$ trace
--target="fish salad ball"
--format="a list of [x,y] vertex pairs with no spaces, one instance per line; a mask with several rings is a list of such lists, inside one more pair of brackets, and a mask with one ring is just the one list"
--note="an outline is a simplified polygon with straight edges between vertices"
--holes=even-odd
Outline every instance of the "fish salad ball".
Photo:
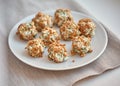
[[95,35],[95,30],[96,26],[92,20],[88,18],[84,18],[78,21],[80,22],[78,22],[79,30],[80,30],[82,35],[86,36],[91,37]]
[[68,9],[57,9],[54,15],[54,23],[59,26],[60,26],[66,21],[73,21],[73,16],[72,18],[71,11]]
[[26,40],[30,40],[34,39],[38,32],[36,29],[35,24],[34,26],[34,22],[29,22],[31,23],[24,23],[20,24],[17,30],[17,34],[20,38],[21,39]]
[[43,56],[44,48],[45,48],[44,44],[42,40],[38,38],[28,41],[27,46],[25,48],[30,56],[35,57],[42,57]]
[[91,38],[90,37],[80,36],[76,37],[72,40],[72,47],[71,54],[73,55],[78,54],[83,57],[86,56],[84,55],[90,52],[92,52],[91,45],[90,46]]
[[80,32],[77,25],[72,21],[68,21],[64,22],[64,23],[60,28],[60,34],[62,39],[65,40],[72,40],[72,38],[80,35]]
[[60,63],[66,61],[68,59],[67,54],[66,47],[65,49],[65,44],[61,44],[57,42],[55,42],[51,44],[50,45],[48,49],[48,54],[49,52],[48,57],[48,59],[53,61],[57,63]]
[[35,24],[36,28],[40,33],[42,30],[43,29],[46,27],[52,27],[53,25],[53,20],[52,16],[45,14],[41,12],[38,12],[34,18],[32,20]]
[[61,40],[60,39],[60,37],[56,30],[53,28],[48,27],[44,28],[44,30],[42,30],[40,37],[43,41],[46,46],[48,46],[53,42]]

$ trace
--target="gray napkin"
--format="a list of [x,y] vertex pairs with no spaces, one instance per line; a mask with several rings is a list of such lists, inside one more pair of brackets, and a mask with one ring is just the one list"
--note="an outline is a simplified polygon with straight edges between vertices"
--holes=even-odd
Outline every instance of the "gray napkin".
[[120,64],[120,41],[108,28],[103,25],[106,30],[108,34],[108,39],[109,41],[107,47],[105,51],[100,57],[100,58],[90,64],[87,65],[83,67],[72,70],[62,71],[48,71],[34,68],[25,64],[17,59],[11,52],[8,46],[7,42],[7,38],[10,31],[15,24],[22,19],[27,16],[38,12],[39,11],[44,10],[48,10],[60,8],[68,8],[75,11],[82,12],[88,15],[90,15],[88,11],[87,11],[79,4],[72,0],[0,0],[0,40],[1,38],[0,45],[0,55],[1,53],[0,60],[0,86],[45,86],[71,86],[78,81],[87,77],[100,74],[107,70],[115,68],[119,66]]

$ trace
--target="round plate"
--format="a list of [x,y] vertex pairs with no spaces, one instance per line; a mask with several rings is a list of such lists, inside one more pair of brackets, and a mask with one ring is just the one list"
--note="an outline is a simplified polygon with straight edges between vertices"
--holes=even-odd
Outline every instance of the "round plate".
[[[27,64],[34,67],[47,70],[67,70],[76,68],[81,67],[90,63],[97,59],[104,51],[107,45],[108,37],[107,39],[107,34],[104,28],[103,27],[98,21],[91,17],[79,12],[76,12],[72,11],[72,14],[76,23],[80,20],[78,19],[87,18],[85,17],[90,18],[94,19],[93,20],[96,25],[95,35],[92,39],[91,45],[93,50],[93,52],[88,54],[84,57],[80,57],[79,55],[72,56],[70,55],[71,45],[71,41],[61,41],[61,43],[65,43],[66,45],[67,50],[69,57],[69,58],[66,62],[60,63],[55,63],[51,61],[49,61],[47,56],[48,54],[47,50],[46,48],[44,54],[42,58],[33,58],[26,53],[25,49],[27,41],[20,40],[18,36],[17,37],[16,32],[18,27],[21,23],[30,22],[31,20],[35,15],[36,14],[27,17],[23,19],[14,26],[9,35],[9,40],[8,38],[9,46],[10,48],[13,53],[18,59]],[[46,13],[51,15],[54,16],[54,14],[55,10],[51,10],[53,11],[43,11],[43,13]],[[57,31],[59,31],[59,28],[56,28]],[[74,63],[73,61],[74,59]]]

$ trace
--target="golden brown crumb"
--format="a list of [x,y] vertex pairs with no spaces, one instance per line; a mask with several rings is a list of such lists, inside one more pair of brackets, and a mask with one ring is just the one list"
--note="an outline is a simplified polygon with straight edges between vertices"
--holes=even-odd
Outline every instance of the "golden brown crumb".
[[75,37],[80,35],[80,32],[77,25],[72,21],[67,21],[65,22],[64,22],[62,26],[60,28],[60,34],[62,39],[65,40],[71,40]]
[[21,38],[19,39],[26,40],[30,40],[34,39],[38,32],[36,29],[35,24],[34,26],[34,22],[29,22],[31,23],[24,23],[20,24],[18,28],[16,34]]
[[64,22],[69,21],[73,21],[73,16],[72,18],[71,11],[68,9],[57,9],[54,15],[55,16],[54,23],[55,24],[59,26],[61,26]]
[[90,37],[80,36],[76,37],[75,36],[73,40],[72,41],[72,47],[71,54],[73,55],[78,54],[82,57],[84,57],[87,53],[92,52],[91,45],[90,46],[91,38]]
[[65,46],[65,44],[61,44],[58,42],[54,42],[51,44],[50,45],[48,49],[48,54],[49,52],[48,57],[49,59],[57,63],[63,62],[63,61],[67,60],[67,52]]
[[37,30],[41,32],[45,27],[52,27],[53,25],[53,20],[52,16],[45,14],[41,13],[43,12],[38,12],[35,17],[35,18],[32,19],[33,23],[34,22],[37,29]]
[[93,21],[92,23],[92,20],[88,18],[84,18],[80,20],[79,19],[78,26],[81,33],[81,35],[82,35],[86,36],[91,37],[95,35],[95,27],[96,27],[94,23]]
[[27,46],[25,48],[30,56],[35,57],[42,57],[44,50],[44,46],[45,48],[43,41],[41,39],[38,38],[28,41]]
[[43,41],[46,46],[48,46],[52,43],[56,41],[59,41],[60,39],[60,37],[56,30],[54,28],[46,27],[45,26],[44,30],[42,30],[40,37]]

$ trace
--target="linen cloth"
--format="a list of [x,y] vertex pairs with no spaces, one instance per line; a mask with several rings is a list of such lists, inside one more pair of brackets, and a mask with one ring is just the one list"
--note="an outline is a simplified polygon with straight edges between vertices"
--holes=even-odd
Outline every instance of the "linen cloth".
[[108,43],[107,47],[105,51],[100,57],[100,58],[90,64],[87,65],[83,67],[71,70],[61,71],[48,71],[34,68],[30,66],[25,64],[17,59],[11,52],[8,45],[8,36],[10,31],[15,24],[22,19],[27,16],[38,12],[38,11],[55,9],[60,8],[68,8],[75,11],[82,12],[88,15],[90,15],[89,12],[84,9],[81,5],[77,3],[73,0],[0,0],[0,45],[0,70],[0,86],[71,86],[78,81],[87,77],[100,74],[107,70],[115,68],[119,66],[120,64],[120,41],[108,28],[103,25],[106,30],[108,34]]

